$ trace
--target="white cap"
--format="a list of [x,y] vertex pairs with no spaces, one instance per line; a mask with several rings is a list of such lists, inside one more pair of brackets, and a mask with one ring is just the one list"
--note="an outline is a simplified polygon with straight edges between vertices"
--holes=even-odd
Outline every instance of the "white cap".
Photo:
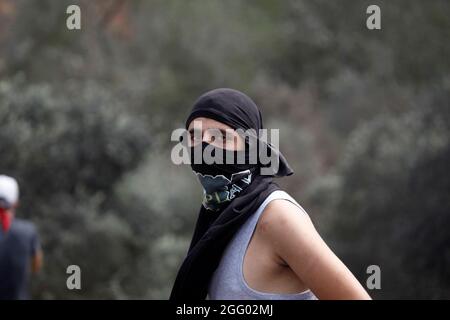
[[0,200],[4,200],[8,206],[12,206],[17,203],[19,194],[19,189],[17,181],[13,178],[5,175],[0,175]]

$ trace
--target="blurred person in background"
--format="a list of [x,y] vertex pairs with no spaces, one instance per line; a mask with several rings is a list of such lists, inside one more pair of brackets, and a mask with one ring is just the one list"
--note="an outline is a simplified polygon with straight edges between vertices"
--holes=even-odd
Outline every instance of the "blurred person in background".
[[40,246],[37,232],[35,226],[30,222],[20,219],[15,218],[15,213],[18,203],[19,189],[17,181],[13,178],[5,175],[0,175],[0,300],[6,300],[29,299],[28,286],[29,277],[30,273],[37,273],[40,269],[42,265],[42,251]]

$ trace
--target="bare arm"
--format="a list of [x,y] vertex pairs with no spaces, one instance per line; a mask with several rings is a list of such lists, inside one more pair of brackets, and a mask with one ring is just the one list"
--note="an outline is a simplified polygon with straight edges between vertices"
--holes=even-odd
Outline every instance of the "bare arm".
[[41,270],[43,262],[43,254],[42,250],[38,250],[35,255],[31,258],[31,270],[33,274],[35,274],[39,272]]
[[277,255],[288,264],[296,274],[313,292],[320,299],[372,299],[350,271],[325,243],[316,230],[308,215],[293,203],[285,200],[274,200],[266,207],[261,220],[261,230],[272,244]]

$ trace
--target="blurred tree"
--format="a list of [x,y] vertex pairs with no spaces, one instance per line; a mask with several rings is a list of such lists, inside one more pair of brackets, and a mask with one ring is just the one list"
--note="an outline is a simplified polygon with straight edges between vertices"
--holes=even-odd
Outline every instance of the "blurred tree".
[[[441,92],[433,96],[429,96],[413,110],[400,117],[381,116],[362,126],[353,133],[338,172],[339,182],[327,187],[327,192],[336,194],[332,198],[334,204],[327,203],[329,214],[332,220],[327,233],[344,259],[364,283],[367,276],[365,268],[372,264],[380,265],[382,273],[382,292],[372,292],[376,297],[389,298],[449,298],[450,280],[448,266],[450,262],[450,238],[446,227],[450,222],[450,197],[448,192],[450,185],[448,173],[450,166],[450,119],[448,91]],[[317,201],[327,199],[316,197]]]
[[121,112],[114,96],[91,83],[82,92],[67,90],[64,95],[55,91],[48,85],[27,85],[18,77],[9,81],[0,81],[0,154],[0,169],[17,178],[21,187],[21,204],[19,215],[37,222],[39,227],[46,256],[46,267],[36,291],[39,297],[65,297],[69,294],[65,286],[65,268],[71,264],[79,264],[83,273],[83,291],[73,296],[94,297],[118,297],[111,286],[130,270],[122,268],[125,262],[132,264],[139,252],[127,215],[114,209],[110,204],[113,200],[116,185],[124,173],[136,167],[148,149],[150,141],[145,124],[139,120]]
[[[284,0],[191,1],[139,0],[0,0],[0,152],[0,169],[21,179],[23,192],[21,214],[36,220],[42,231],[48,257],[46,271],[36,285],[38,297],[135,298],[166,298],[190,238],[201,195],[188,168],[170,164],[171,130],[181,127],[192,103],[202,93],[214,87],[234,87],[251,95],[262,109],[265,127],[280,129],[281,147],[297,174],[279,183],[301,202],[352,267],[363,278],[367,263],[381,264],[384,279],[380,297],[443,297],[448,287],[444,251],[446,215],[438,212],[448,212],[446,162],[446,112],[449,77],[450,31],[449,0],[378,1],[382,11],[382,30],[370,31],[365,28],[366,10],[371,1]],[[80,294],[65,290],[65,265],[81,261],[88,283]],[[82,30],[76,33],[65,28],[66,8],[70,4],[79,4],[82,12]],[[419,264],[416,253],[424,257]]]

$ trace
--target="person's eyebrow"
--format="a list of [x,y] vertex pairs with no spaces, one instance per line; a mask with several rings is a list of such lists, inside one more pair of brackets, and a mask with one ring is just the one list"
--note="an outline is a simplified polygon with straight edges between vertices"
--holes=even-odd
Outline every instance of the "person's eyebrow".
[[233,133],[233,129],[229,128],[215,128],[212,130],[216,130],[220,132],[223,138],[226,138],[228,133],[229,135],[230,133],[231,137],[234,136]]
[[[234,134],[233,135],[234,130],[231,128],[208,128],[204,131],[212,130],[210,131],[218,131],[221,133],[222,137],[227,137],[228,132],[233,138]],[[196,129],[197,128],[192,128],[188,130],[188,131],[191,136],[195,135],[195,133],[201,133],[202,130]]]

